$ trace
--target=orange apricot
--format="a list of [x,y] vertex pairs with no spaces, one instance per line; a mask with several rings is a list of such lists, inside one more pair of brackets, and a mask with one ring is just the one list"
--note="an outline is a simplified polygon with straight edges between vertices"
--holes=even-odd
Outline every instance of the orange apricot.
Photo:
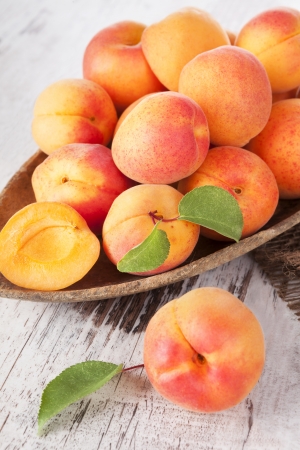
[[8,280],[18,286],[30,289],[43,290],[58,290],[69,286],[82,278],[88,272],[98,259],[100,252],[100,242],[88,227],[85,220],[70,206],[57,202],[38,202],[26,206],[12,216],[3,228],[0,234],[0,271]]

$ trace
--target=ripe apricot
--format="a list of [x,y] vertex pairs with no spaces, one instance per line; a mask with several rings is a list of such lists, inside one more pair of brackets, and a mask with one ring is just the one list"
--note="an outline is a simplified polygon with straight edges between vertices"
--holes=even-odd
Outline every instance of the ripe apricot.
[[140,101],[125,118],[119,127],[114,137],[112,145],[112,156],[116,165],[127,177],[140,183],[171,184],[192,173],[200,166],[206,157],[209,145],[209,132],[206,118],[200,106],[192,99],[176,92],[163,92],[149,95]]
[[96,236],[91,232],[83,218],[70,206],[57,202],[39,202],[28,205],[13,215],[3,228],[0,234],[0,271],[9,281],[24,288],[40,290],[55,290],[62,289],[78,281],[88,272],[98,259],[100,252],[100,243]]
[[193,290],[163,306],[151,319],[146,330],[144,342],[144,362],[146,372],[153,387],[166,399],[186,409],[201,412],[216,412],[232,407],[244,399],[256,384],[263,370],[265,358],[265,347],[263,331],[259,322],[251,310],[236,297],[222,288],[204,287]]
[[281,199],[295,199],[300,198],[300,98],[282,100],[275,103],[273,105],[270,117],[266,126],[256,137],[251,140],[247,146],[248,149],[263,159],[270,168],[276,179],[279,190],[279,195]]
[[161,266],[149,271],[135,274],[144,275],[151,275],[161,273],[176,267],[182,263],[189,257],[198,241],[200,226],[196,224],[182,220],[169,220],[178,217],[178,205],[183,196],[181,193],[171,186],[165,185],[141,184],[128,189],[119,195],[113,203],[104,222],[102,235],[103,237],[103,248],[109,259],[116,265],[123,257],[126,253],[144,241],[150,234],[153,229],[154,225],[151,213],[166,220],[159,223],[158,228],[166,232],[170,243],[170,249],[168,257]]
[[141,97],[150,93],[165,90],[165,88],[159,81],[152,71],[143,53],[141,43],[141,37],[146,26],[140,23],[132,21],[122,21],[104,28],[97,33],[89,43],[85,51],[83,63],[83,68],[84,78],[96,82],[106,90],[112,99],[119,114],[127,108],[132,103]]
[[32,134],[35,141],[43,152],[49,155],[55,150],[65,145],[75,143],[86,143],[107,145],[111,140],[115,126],[117,122],[117,114],[113,103],[108,93],[99,85],[90,80],[76,79],[65,79],[56,82],[48,86],[37,98],[34,108],[34,116],[32,124]]
[[[278,203],[279,193],[275,177],[271,170],[263,159],[244,149],[230,146],[224,146],[222,147],[216,147],[210,150],[206,159],[202,165],[195,173],[179,182],[178,187],[179,191],[185,194],[195,188],[207,185],[211,185],[220,187],[226,190],[235,197],[241,209],[243,216],[244,224],[242,232],[242,238],[252,235],[268,222],[274,213]],[[200,232],[203,236],[219,240],[227,240],[229,239],[212,230],[202,227]]]
[[162,20],[147,27],[145,29],[142,35],[142,48],[146,58],[151,68],[159,80],[170,90],[177,91],[180,73],[183,67],[197,55],[217,47],[231,44],[228,35],[218,22],[208,13],[195,7],[185,7],[169,15]]
[[272,104],[272,95],[270,83],[265,69],[259,60],[249,51],[233,46],[226,45],[197,55],[194,59],[185,65],[180,75],[178,91],[193,99],[201,106],[207,118],[210,134],[211,143],[216,146],[229,145],[240,147],[245,145],[264,128],[268,120]]

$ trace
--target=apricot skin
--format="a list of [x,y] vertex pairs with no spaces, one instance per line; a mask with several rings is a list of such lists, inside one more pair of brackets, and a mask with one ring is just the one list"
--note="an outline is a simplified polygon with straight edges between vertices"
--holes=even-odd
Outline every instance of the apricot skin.
[[185,7],[169,15],[162,20],[147,27],[144,31],[142,37],[142,49],[149,64],[155,74],[158,78],[169,90],[178,91],[178,82],[181,71],[185,64],[191,60],[198,54],[210,50],[219,46],[231,44],[229,38],[226,32],[212,16],[204,11],[194,7]]
[[[196,187],[200,187],[206,185],[212,185],[220,187],[226,190],[235,197],[241,209],[243,216],[244,224],[241,239],[253,234],[257,231],[271,218],[274,213],[278,203],[279,194],[275,176],[265,162],[259,157],[244,149],[228,146],[216,147],[210,150],[205,161],[199,169],[189,177],[180,181],[178,185],[178,190],[184,194],[190,191]],[[201,233],[203,236],[219,240],[229,240],[214,231],[201,226]]]
[[274,174],[278,185],[280,198],[283,199],[295,199],[300,198],[300,98],[279,101],[273,104],[271,114],[268,123],[261,133],[251,140],[247,146],[247,149],[254,153],[264,160]]
[[32,134],[34,139],[42,151],[49,155],[55,150],[65,145],[75,143],[86,143],[107,145],[111,141],[114,129],[117,122],[117,116],[115,108],[111,99],[107,92],[99,85],[89,80],[73,79],[65,79],[54,83],[47,87],[37,98],[34,108],[34,118],[32,124]]
[[207,118],[210,132],[211,143],[216,146],[229,145],[242,147],[248,143],[250,139],[259,133],[267,123],[270,114],[272,103],[272,95],[270,83],[265,69],[255,56],[248,51],[234,46],[222,46],[198,55],[184,67],[180,75],[178,91],[188,96],[197,102],[203,110]]
[[300,86],[300,11],[286,7],[279,7],[264,11],[253,18],[243,26],[236,38],[235,45],[250,51],[259,59],[264,66],[268,74],[272,88],[273,93],[279,93],[288,91]]
[[120,126],[131,111],[145,98],[152,94],[148,94],[138,99],[129,105],[122,113],[119,117],[118,120],[117,124],[114,131],[114,137]]
[[209,132],[206,118],[201,108],[196,102],[184,95],[174,92],[164,92],[162,93],[152,94],[141,100],[125,118],[116,132],[112,144],[112,156],[117,167],[128,177],[140,183],[171,184],[192,173],[201,165],[205,158],[209,147]]
[[[153,229],[154,225],[149,213],[155,211],[166,219],[172,219],[178,217],[178,206],[179,202],[183,196],[177,190],[170,186],[166,185],[155,185],[143,184],[132,187],[120,194],[113,203],[104,222],[103,229],[103,249],[110,260],[116,265],[129,250],[143,242]],[[200,228],[198,225],[184,221],[178,220],[167,222],[161,222],[157,227],[166,232],[170,243],[170,252],[165,262],[159,267],[153,270],[135,274],[142,275],[152,275],[167,271],[177,266],[185,261],[192,252],[198,240]]]
[[85,51],[83,63],[83,68],[84,78],[94,81],[103,87],[108,93],[112,99],[119,114],[131,104],[139,98],[147,94],[165,90],[165,88],[159,81],[152,71],[143,53],[141,45],[141,37],[146,25],[132,21],[122,21],[107,27],[99,31],[92,39],[89,43]]
[[205,287],[191,291],[179,298],[171,301],[158,310],[149,322],[144,339],[144,363],[146,372],[155,390],[168,400],[182,407],[193,411],[210,413],[230,408],[242,401],[255,386],[263,370],[265,358],[265,348],[263,331],[256,317],[242,302],[225,290],[213,287]]
[[54,152],[42,163],[36,167],[32,177],[32,184],[35,195],[37,201],[56,201],[68,204],[78,211],[86,221],[90,229],[97,235],[101,234],[103,222],[114,199],[122,192],[135,184],[132,180],[130,180],[118,170],[113,161],[110,149],[98,144],[71,144],[62,147]]
[[100,243],[96,236],[91,232],[83,218],[70,206],[57,202],[40,202],[28,205],[13,215],[3,228],[0,234],[0,271],[9,281],[23,288],[39,290],[55,290],[62,289],[71,285],[82,278],[88,272],[98,259],[100,252]]

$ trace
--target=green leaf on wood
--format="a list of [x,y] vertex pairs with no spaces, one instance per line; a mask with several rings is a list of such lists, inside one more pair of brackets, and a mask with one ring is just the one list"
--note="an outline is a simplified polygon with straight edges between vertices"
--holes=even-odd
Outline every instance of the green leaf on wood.
[[202,225],[236,241],[240,239],[243,227],[243,218],[241,210],[237,201],[231,194],[224,189],[219,187],[207,185],[193,189],[183,197],[179,204],[179,220],[184,220]]
[[43,391],[38,416],[38,433],[40,436],[43,426],[47,421],[72,403],[77,401],[100,388],[114,376],[122,371],[123,365],[118,365],[110,363],[98,361],[87,361],[72,366],[66,369],[49,383]]
[[117,267],[120,272],[133,273],[150,271],[155,269],[164,263],[168,256],[170,249],[170,243],[167,236],[167,233],[163,230],[158,229],[159,221],[154,227],[149,236],[141,243],[126,253],[122,259],[118,262]]

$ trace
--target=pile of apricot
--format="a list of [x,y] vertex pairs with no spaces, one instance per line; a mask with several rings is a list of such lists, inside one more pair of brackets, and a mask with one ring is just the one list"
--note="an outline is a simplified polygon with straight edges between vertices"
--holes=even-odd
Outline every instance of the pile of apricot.
[[185,221],[169,221],[178,213],[178,204],[183,195],[198,186],[212,185],[224,188],[238,200],[244,219],[242,238],[253,234],[265,224],[274,214],[279,199],[300,198],[300,101],[298,89],[300,82],[300,11],[289,8],[278,8],[265,11],[246,23],[236,36],[225,30],[210,14],[196,8],[184,8],[149,26],[130,21],[124,21],[107,27],[94,36],[87,46],[83,60],[83,79],[68,79],[57,81],[45,89],[36,100],[32,128],[33,137],[39,148],[49,156],[33,173],[32,184],[37,202],[27,206],[11,218],[0,233],[0,270],[11,283],[30,289],[47,290],[62,289],[81,279],[95,263],[100,253],[100,235],[103,240],[103,249],[114,265],[132,248],[140,244],[153,229],[153,213],[164,220],[158,226],[166,231],[170,242],[170,253],[164,264],[146,275],[169,270],[184,262],[194,249],[200,233],[212,239],[224,239],[215,232]]

